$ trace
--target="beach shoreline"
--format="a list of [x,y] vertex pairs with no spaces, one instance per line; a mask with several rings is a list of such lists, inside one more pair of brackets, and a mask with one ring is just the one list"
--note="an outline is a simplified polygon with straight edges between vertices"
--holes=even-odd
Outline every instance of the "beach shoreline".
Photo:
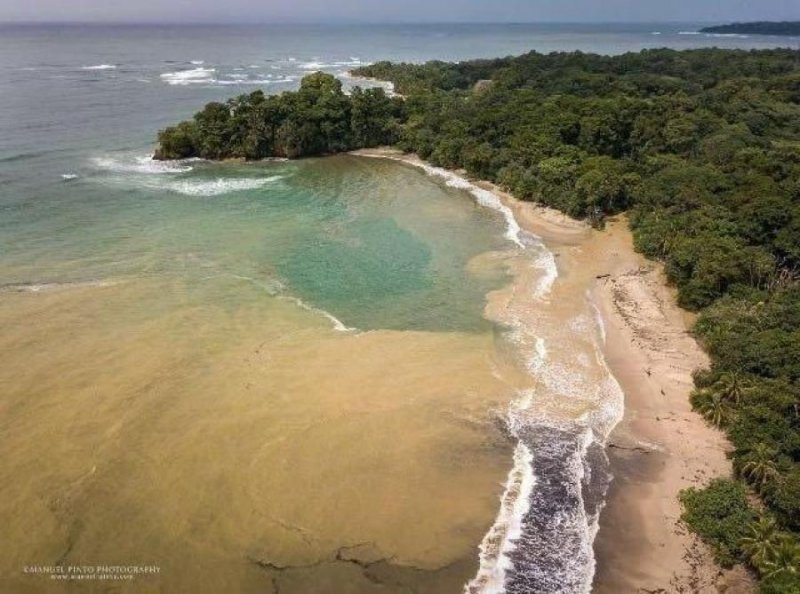
[[[726,572],[714,563],[710,550],[680,522],[679,492],[688,487],[705,485],[713,478],[730,476],[729,445],[722,433],[708,425],[701,416],[691,410],[692,371],[707,365],[709,360],[689,332],[690,316],[677,306],[674,291],[668,287],[661,266],[636,253],[626,219],[620,216],[610,221],[600,232],[555,210],[518,200],[492,183],[473,180],[474,185],[494,193],[512,213],[522,230],[536,234],[559,258],[559,270],[576,289],[585,286],[589,299],[602,321],[604,338],[601,350],[609,369],[624,393],[624,413],[605,443],[614,478],[600,519],[594,546],[596,565],[592,592],[615,594],[622,592],[717,592],[742,593],[754,591],[751,577],[741,568]],[[356,155],[387,158],[418,166],[428,165],[416,156],[384,148],[356,151]]]

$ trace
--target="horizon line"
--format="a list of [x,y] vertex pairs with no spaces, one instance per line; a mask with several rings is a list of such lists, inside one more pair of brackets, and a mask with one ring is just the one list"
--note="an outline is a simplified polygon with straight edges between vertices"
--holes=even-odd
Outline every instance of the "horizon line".
[[[259,21],[190,21],[156,20],[127,21],[117,20],[0,20],[0,25],[107,25],[150,26],[157,25],[180,26],[253,26],[278,25],[333,26],[360,25],[364,26],[389,25],[403,26],[414,25],[498,25],[614,25],[657,24],[671,25],[688,24],[707,24],[723,22],[718,20],[572,20],[502,21],[469,21],[465,20],[443,21],[372,21],[344,20],[340,21],[294,20]],[[797,21],[776,20],[772,21],[725,21],[725,23],[774,22],[800,22],[800,16]]]

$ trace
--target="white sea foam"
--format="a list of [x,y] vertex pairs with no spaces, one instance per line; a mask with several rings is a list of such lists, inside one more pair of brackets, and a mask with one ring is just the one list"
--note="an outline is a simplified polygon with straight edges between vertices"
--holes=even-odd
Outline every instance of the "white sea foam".
[[346,326],[343,322],[325,310],[309,305],[298,297],[290,296],[282,296],[282,298],[290,301],[296,304],[303,309],[321,315],[331,321],[335,330],[339,332],[354,332],[358,330],[355,328]]
[[193,60],[189,62],[193,65],[202,65],[206,62],[203,60]]
[[220,178],[213,180],[183,180],[171,181],[164,184],[159,184],[157,188],[189,196],[207,197],[221,195],[239,191],[252,190],[264,187],[282,178],[284,176],[272,176],[264,178],[242,178],[238,179]]
[[606,344],[606,332],[605,321],[603,318],[599,308],[592,296],[590,291],[587,290],[587,299],[594,314],[595,321],[601,341],[602,346]]
[[322,316],[329,320],[332,324],[334,329],[339,332],[355,332],[359,329],[346,326],[343,322],[325,310],[309,305],[301,299],[294,296],[283,294],[286,289],[285,285],[280,281],[276,279],[270,279],[266,282],[247,276],[230,273],[227,275],[253,284],[265,290],[271,295],[291,302],[305,310]]
[[521,238],[521,229],[511,209],[503,203],[497,195],[474,184],[457,174],[446,169],[433,166],[421,162],[412,164],[423,169],[429,175],[443,179],[448,186],[468,191],[480,205],[499,212],[504,218],[506,222],[506,230],[505,237],[521,248],[526,247]]
[[328,66],[328,65],[324,64],[320,62],[313,61],[311,62],[304,63],[300,65],[300,68],[304,70],[319,70]]
[[277,79],[269,77],[260,79],[237,78],[237,75],[231,75],[232,80],[226,80],[224,79],[209,81],[210,84],[216,84],[225,86],[228,85],[265,85],[287,83],[293,82],[297,79],[294,77],[286,77]]
[[558,277],[558,271],[554,254],[542,244],[539,248],[539,253],[534,262],[534,266],[543,272],[538,278],[534,293],[535,299],[543,299],[549,294],[555,281]]
[[163,81],[171,85],[183,86],[193,84],[207,84],[214,81],[214,74],[217,70],[213,68],[207,68],[199,67],[192,69],[163,73],[159,76]]
[[[556,325],[530,317],[531,306],[549,292],[554,278],[545,284],[539,282],[533,294],[518,292],[519,305],[512,303],[507,313],[513,328],[513,338],[528,355],[528,369],[537,380],[536,389],[523,391],[508,408],[507,422],[508,430],[529,448],[528,470],[531,475],[529,494],[514,507],[507,505],[505,494],[497,520],[485,537],[480,549],[480,565],[477,576],[464,587],[468,594],[505,594],[507,580],[512,580],[517,588],[523,582],[536,591],[570,594],[586,594],[590,592],[595,570],[593,544],[598,531],[605,477],[602,463],[598,467],[603,474],[593,477],[590,456],[605,455],[597,452],[623,413],[622,390],[608,368],[601,350],[604,332],[598,310],[578,314],[567,323]],[[585,400],[589,411],[577,419],[553,419],[543,404],[553,399],[575,399]],[[548,472],[558,472],[548,480],[558,480],[576,504],[550,503],[549,488],[537,470],[537,460],[541,460]],[[574,340],[589,341],[595,353],[595,362],[586,354],[565,360],[559,346]],[[520,554],[530,551],[542,566],[527,564],[524,574],[508,572],[513,566],[511,552],[521,547]],[[533,251],[534,266],[543,269],[542,279],[548,276],[542,256],[548,250],[538,242],[526,242],[528,250]],[[507,492],[521,472],[517,450],[507,486]],[[539,443],[529,441],[533,436],[556,429],[552,440],[548,437]],[[508,543],[504,542],[503,534],[517,531],[517,535]],[[576,436],[577,442],[560,440],[558,432],[567,436]],[[537,513],[530,526],[526,522],[532,509]],[[604,372],[598,382],[595,364],[601,366]],[[547,342],[551,340],[557,356],[551,356]],[[592,484],[589,498],[584,502],[585,490]]]
[[95,70],[112,70],[117,68],[117,66],[112,64],[98,64],[100,65],[82,66],[82,70],[92,71]]
[[42,293],[60,290],[83,288],[96,287],[107,287],[119,284],[120,281],[106,280],[92,280],[88,281],[62,282],[23,283],[4,285],[0,285],[0,293],[4,292],[37,293]]
[[132,157],[96,157],[91,159],[92,163],[98,168],[110,171],[122,173],[161,174],[166,174],[185,173],[191,171],[193,167],[187,164],[188,160],[178,161],[162,161],[154,160],[152,155],[141,155]]
[[383,88],[386,94],[391,97],[396,96],[394,83],[378,79],[356,76],[352,74],[349,70],[344,70],[337,73],[337,76],[342,79],[355,83],[360,83],[366,86]]
[[720,38],[747,38],[750,36],[745,34],[729,33],[707,33],[705,34],[707,37]]
[[518,441],[514,451],[513,464],[507,479],[497,518],[479,546],[479,568],[476,576],[464,588],[465,594],[503,594],[507,571],[513,567],[509,554],[516,548],[516,542],[522,534],[522,520],[528,508],[528,502],[536,481],[532,473],[533,455],[530,450],[522,441]]

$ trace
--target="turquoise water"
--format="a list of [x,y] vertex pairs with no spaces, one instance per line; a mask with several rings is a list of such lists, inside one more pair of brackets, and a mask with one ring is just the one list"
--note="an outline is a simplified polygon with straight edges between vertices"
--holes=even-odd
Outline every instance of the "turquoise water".
[[[146,155],[122,154],[91,161],[79,179],[53,182],[48,193],[7,210],[2,223],[2,275],[7,289],[35,285],[110,282],[145,276],[177,277],[188,281],[216,302],[291,296],[338,318],[345,326],[363,329],[485,330],[482,313],[486,292],[504,281],[501,274],[475,275],[468,273],[468,260],[481,253],[503,247],[502,224],[495,214],[470,203],[462,192],[436,185],[417,169],[356,157],[250,164],[216,164],[197,162],[164,165],[146,161]],[[222,280],[227,287],[217,295],[212,288]],[[242,291],[229,291],[229,282],[240,282]]]

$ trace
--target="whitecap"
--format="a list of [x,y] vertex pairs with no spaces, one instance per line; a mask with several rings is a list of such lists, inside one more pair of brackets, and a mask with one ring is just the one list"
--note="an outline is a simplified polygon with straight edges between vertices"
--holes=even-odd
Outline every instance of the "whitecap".
[[79,174],[69,173],[64,173],[66,174],[61,174],[61,176],[62,180],[67,181],[71,181],[79,178]]
[[117,68],[117,65],[107,64],[99,64],[101,65],[84,66],[80,69],[89,71],[96,70],[112,70]]
[[145,155],[131,158],[97,157],[91,159],[92,163],[98,168],[111,171],[123,173],[164,174],[185,173],[191,171],[193,167],[185,163],[188,161],[160,161],[153,159],[151,155]]
[[333,65],[319,62],[314,61],[301,64],[300,68],[304,70],[314,71],[332,67]]
[[719,38],[740,38],[745,39],[750,36],[744,34],[730,33],[706,33],[706,37]]
[[204,64],[206,62],[203,60],[193,60],[189,62],[193,65],[197,65],[199,66]]
[[272,78],[256,79],[247,79],[223,80],[225,79],[212,81],[215,84],[223,86],[238,85],[259,85],[280,84],[293,82],[297,79],[289,76],[284,78],[276,79]]
[[163,81],[171,85],[178,85],[182,86],[192,84],[205,84],[213,82],[213,75],[216,71],[215,69],[199,67],[194,69],[163,73],[159,76]]

